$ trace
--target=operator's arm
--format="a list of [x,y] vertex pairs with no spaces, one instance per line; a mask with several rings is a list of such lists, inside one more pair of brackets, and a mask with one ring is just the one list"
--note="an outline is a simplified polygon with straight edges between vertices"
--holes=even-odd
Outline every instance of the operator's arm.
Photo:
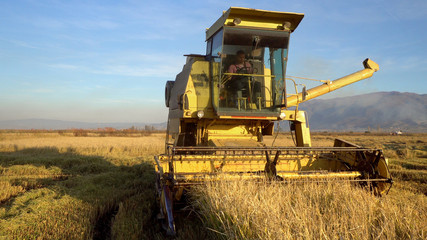
[[228,69],[227,72],[230,73],[236,73],[237,72],[237,68],[236,65],[232,64],[231,64]]

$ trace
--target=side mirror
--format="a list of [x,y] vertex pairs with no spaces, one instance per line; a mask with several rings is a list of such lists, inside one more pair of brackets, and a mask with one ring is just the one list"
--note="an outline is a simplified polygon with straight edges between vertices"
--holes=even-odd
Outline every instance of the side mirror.
[[251,52],[251,56],[257,58],[261,57],[262,52],[262,48],[257,48],[259,49],[256,49]]

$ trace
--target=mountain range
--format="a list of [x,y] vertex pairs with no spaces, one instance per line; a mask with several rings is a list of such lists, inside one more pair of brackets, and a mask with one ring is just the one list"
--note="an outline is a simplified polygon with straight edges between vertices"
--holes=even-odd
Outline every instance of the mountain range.
[[[393,131],[399,130],[413,132],[427,132],[427,94],[423,94],[395,92],[378,92],[348,97],[329,99],[313,99],[299,105],[299,110],[303,110],[307,112],[310,129],[316,131],[323,131],[327,130],[340,131],[365,131],[370,130]],[[95,123],[41,119],[24,119],[20,120],[6,120],[0,121],[0,129],[66,129],[75,128],[94,129],[108,127],[119,129],[124,129],[132,127],[143,128],[146,126],[151,126],[158,130],[162,130],[166,129],[166,122],[158,123],[143,123],[139,122],[117,123]],[[287,122],[281,122],[284,128],[288,128]]]
[[308,117],[311,130],[336,130],[340,131],[345,130],[362,131],[371,130],[394,131],[398,130],[416,132],[418,131],[427,132],[427,94],[422,94],[394,92],[377,92],[361,95],[323,100],[321,99],[314,99],[300,104],[299,109],[304,110],[308,113]]
[[133,127],[139,129],[143,129],[147,126],[153,127],[157,130],[162,130],[166,129],[166,122],[162,123],[146,123],[138,122],[100,123],[81,122],[75,121],[69,121],[46,119],[21,119],[19,120],[10,120],[0,121],[0,129],[42,129],[53,130],[78,129],[93,129],[104,128],[109,127],[117,129],[127,129]]

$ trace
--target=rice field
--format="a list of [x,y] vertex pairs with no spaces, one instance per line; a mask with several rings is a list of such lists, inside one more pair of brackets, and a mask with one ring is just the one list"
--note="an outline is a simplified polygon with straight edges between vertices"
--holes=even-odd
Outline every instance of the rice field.
[[[103,136],[91,134],[85,137],[77,137],[70,133],[54,132],[4,132],[0,133],[0,239],[165,239],[155,218],[154,170],[153,156],[164,151],[164,134],[158,133],[145,136]],[[311,183],[303,184],[294,184],[239,182],[228,184],[221,182],[209,183],[190,192],[189,210],[177,214],[176,224],[179,232],[177,239],[426,239],[427,225],[427,134],[397,136],[351,133],[343,134],[319,133],[313,135],[313,146],[332,146],[336,136],[363,146],[383,148],[391,169],[395,182],[389,194],[380,198],[373,196],[369,192],[349,184],[338,184],[332,181],[321,185]],[[291,136],[282,133],[275,139],[271,137],[265,139],[267,146],[274,141],[275,145],[292,145]]]
[[[146,137],[78,137],[63,135],[56,133],[0,133],[0,239],[88,239],[129,238],[123,233],[130,234],[130,238],[139,239],[143,230],[141,226],[150,226],[154,199],[153,185],[154,177],[152,156],[163,150],[163,134]],[[128,209],[133,209],[123,220],[122,216]]]

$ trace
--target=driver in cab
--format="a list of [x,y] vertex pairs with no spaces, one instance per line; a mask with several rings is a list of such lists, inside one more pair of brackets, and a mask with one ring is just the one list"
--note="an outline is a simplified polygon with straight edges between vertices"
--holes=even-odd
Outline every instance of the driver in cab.
[[[224,94],[228,97],[228,102],[224,95],[219,98],[229,103],[226,105],[233,106],[233,105],[237,106],[238,99],[243,97],[250,101],[251,101],[252,95],[254,88],[259,91],[259,83],[254,86],[250,86],[250,76],[245,74],[253,74],[253,69],[252,64],[245,59],[245,51],[239,50],[236,54],[234,61],[234,63],[229,66],[226,72],[237,75],[226,75],[225,80],[225,89],[228,91]],[[254,84],[255,82],[251,83]]]
[[[245,60],[245,52],[241,50],[239,50],[236,54],[235,62],[229,66],[227,71],[228,73],[245,74],[252,74],[253,70],[252,66],[249,62]],[[232,91],[240,91],[245,89],[245,88],[248,84],[247,80],[247,76],[237,75],[233,75],[235,76],[229,76],[228,84],[227,88]]]
[[241,50],[239,50],[236,55],[236,61],[235,63],[230,65],[227,72],[230,73],[243,73],[250,74],[253,72],[251,64],[249,62],[245,61],[245,53]]

